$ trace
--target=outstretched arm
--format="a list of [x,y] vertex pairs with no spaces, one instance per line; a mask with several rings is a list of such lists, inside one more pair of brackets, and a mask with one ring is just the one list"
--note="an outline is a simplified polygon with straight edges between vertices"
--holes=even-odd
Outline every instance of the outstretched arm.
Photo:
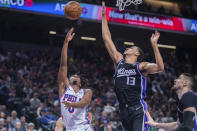
[[102,2],[102,35],[105,45],[106,48],[109,54],[115,65],[123,58],[122,54],[119,52],[117,50],[112,40],[110,31],[109,29],[107,20],[105,10],[105,4],[106,3]]
[[178,122],[164,123],[158,123],[153,120],[148,111],[145,112],[148,119],[148,121],[144,123],[147,124],[153,127],[160,128],[170,131],[175,130],[178,126]]
[[80,102],[74,103],[69,103],[65,101],[63,102],[65,105],[65,107],[71,107],[82,108],[88,105],[89,104],[90,104],[92,97],[92,91],[90,89],[86,89],[85,92],[84,96],[83,97]]
[[65,88],[66,87],[67,87],[69,83],[67,76],[67,62],[68,46],[69,42],[72,40],[75,34],[74,32],[73,34],[74,28],[71,28],[67,34],[64,42],[61,54],[61,59],[58,75],[58,80],[59,92],[59,96],[62,96],[63,92],[64,94]]
[[154,53],[156,61],[156,63],[151,63],[143,62],[139,65],[141,66],[139,67],[142,72],[145,72],[145,74],[152,74],[160,72],[164,70],[164,65],[163,60],[158,47],[158,40],[160,36],[160,33],[157,31],[155,31],[154,35],[153,33],[150,39]]

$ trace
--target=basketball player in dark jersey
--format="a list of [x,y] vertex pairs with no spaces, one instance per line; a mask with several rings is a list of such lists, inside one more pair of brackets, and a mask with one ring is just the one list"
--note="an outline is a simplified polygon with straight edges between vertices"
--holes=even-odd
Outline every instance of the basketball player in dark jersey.
[[105,12],[105,4],[103,1],[102,6],[103,6],[102,15],[102,34],[105,45],[108,52],[110,56],[113,61],[115,69],[115,73],[114,77],[115,83],[115,90],[117,98],[118,98],[120,110],[120,116],[122,123],[123,126],[126,131],[145,131],[150,130],[146,128],[148,127],[144,127],[145,116],[144,110],[146,110],[147,106],[144,100],[145,99],[146,85],[146,77],[148,74],[152,74],[160,72],[164,70],[164,66],[163,61],[158,48],[158,44],[157,43],[160,36],[159,32],[156,31],[152,36],[151,38],[151,42],[154,52],[156,60],[156,65],[155,63],[141,62],[142,63],[136,62],[141,60],[142,58],[143,53],[141,49],[139,47],[135,46],[126,49],[124,53],[124,59],[122,53],[118,52],[111,38],[111,35],[109,30]]
[[197,118],[196,114],[197,104],[197,94],[192,91],[192,88],[194,81],[191,75],[186,73],[183,73],[185,74],[181,74],[174,82],[174,85],[172,89],[175,90],[178,96],[179,101],[178,104],[178,120],[177,122],[165,123],[158,123],[153,120],[148,112],[146,112],[146,114],[148,118],[148,122],[145,123],[148,124],[151,126],[157,127],[158,128],[162,128],[166,130],[181,131],[197,131]]

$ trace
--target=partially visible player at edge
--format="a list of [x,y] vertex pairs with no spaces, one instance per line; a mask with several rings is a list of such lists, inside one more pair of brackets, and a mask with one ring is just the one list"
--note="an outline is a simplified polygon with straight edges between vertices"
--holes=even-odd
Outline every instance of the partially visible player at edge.
[[142,50],[139,47],[135,46],[126,49],[124,53],[125,58],[120,52],[118,52],[112,40],[107,21],[106,17],[105,8],[105,4],[103,1],[102,6],[103,6],[102,15],[102,35],[105,45],[106,48],[110,56],[113,61],[115,69],[115,73],[114,77],[115,83],[115,90],[117,98],[118,98],[120,110],[120,116],[122,123],[123,126],[126,131],[142,131],[149,130],[149,127],[144,127],[144,121],[146,120],[144,110],[146,110],[147,106],[144,100],[145,99],[146,85],[146,77],[148,74],[152,74],[160,72],[164,70],[164,66],[163,61],[158,48],[158,44],[157,43],[160,36],[160,33],[156,31],[152,35],[150,40],[152,45],[153,50],[155,55],[156,63],[140,62],[142,63],[136,62],[142,60],[143,54]]
[[192,75],[191,75],[187,73],[182,73],[174,82],[174,86],[171,88],[177,93],[179,101],[178,104],[178,120],[177,122],[165,123],[160,123],[154,122],[154,121],[148,112],[146,112],[148,118],[148,122],[145,122],[151,126],[159,128],[162,128],[166,130],[172,131],[197,131],[197,117],[196,113],[197,105],[197,93],[193,92],[192,89],[194,82]]
[[86,108],[91,101],[92,95],[92,91],[89,89],[82,89],[81,80],[82,82],[82,80],[79,75],[72,75],[68,80],[67,73],[67,63],[68,45],[69,43],[73,38],[75,34],[74,32],[73,34],[74,28],[71,28],[67,34],[64,43],[61,54],[61,61],[58,74],[59,95],[60,96],[61,110],[62,120],[67,131],[92,131],[92,126],[91,128],[90,122],[88,118]]

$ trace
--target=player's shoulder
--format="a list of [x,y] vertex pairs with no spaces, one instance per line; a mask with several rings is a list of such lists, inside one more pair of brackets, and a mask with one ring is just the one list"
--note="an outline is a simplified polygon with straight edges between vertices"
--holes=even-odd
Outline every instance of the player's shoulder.
[[149,62],[142,61],[144,62],[139,62],[137,63],[141,66],[145,66],[151,63]]
[[123,64],[125,61],[125,59],[123,58],[121,59],[117,62],[118,66],[119,64]]
[[197,101],[197,92],[191,91],[190,92],[189,90],[188,95],[191,95],[192,98]]
[[84,92],[92,92],[92,90],[90,89],[84,89]]
[[87,94],[92,94],[92,90],[90,89],[84,89],[84,93]]
[[195,101],[197,100],[197,93],[196,93],[192,91],[187,91],[189,92],[184,93],[180,101],[186,102],[190,102]]
[[183,108],[184,109],[185,109],[189,107],[196,107],[197,105],[196,104],[197,98],[196,94],[192,91],[187,91],[189,92],[184,93],[182,97],[181,98],[180,102],[179,102],[181,106],[182,104]]
[[191,90],[187,92],[183,95],[186,97],[193,97],[191,98],[196,97],[197,99],[197,93]]

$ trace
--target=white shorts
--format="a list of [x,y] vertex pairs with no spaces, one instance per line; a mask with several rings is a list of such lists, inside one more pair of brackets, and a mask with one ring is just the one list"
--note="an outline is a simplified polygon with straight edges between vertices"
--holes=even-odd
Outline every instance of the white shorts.
[[81,125],[75,129],[69,130],[66,129],[66,131],[94,131],[92,126],[89,124],[85,124],[87,125]]

